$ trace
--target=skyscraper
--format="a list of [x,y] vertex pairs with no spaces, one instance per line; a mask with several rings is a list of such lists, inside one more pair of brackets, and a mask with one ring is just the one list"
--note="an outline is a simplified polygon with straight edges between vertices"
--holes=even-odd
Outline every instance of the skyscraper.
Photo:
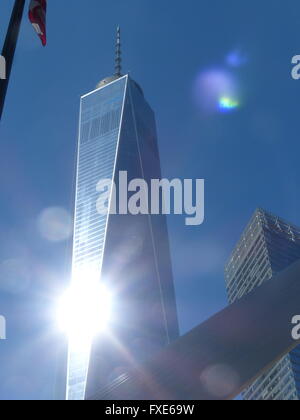
[[[293,225],[261,209],[257,209],[231,256],[225,270],[226,283],[229,301],[232,303],[262,284],[300,258],[300,228]],[[269,372],[258,379],[243,393],[244,400],[300,400],[300,349],[299,347],[277,363]]]
[[[105,285],[111,291],[113,298],[113,319],[109,331],[95,339],[85,347],[79,348],[70,342],[69,349],[67,388],[67,400],[81,400],[89,397],[125,374],[128,368],[150,356],[178,336],[178,326],[166,220],[163,215],[99,214],[97,207],[97,201],[100,193],[99,182],[104,179],[112,179],[118,187],[119,172],[127,171],[128,180],[139,178],[148,182],[152,179],[161,178],[161,173],[154,113],[146,101],[142,89],[130,76],[121,74],[121,53],[120,30],[118,30],[116,54],[116,70],[114,75],[105,79],[99,83],[96,89],[81,98],[75,213],[73,256],[72,283],[95,280]],[[108,192],[109,204],[111,204],[113,191],[111,187]]]

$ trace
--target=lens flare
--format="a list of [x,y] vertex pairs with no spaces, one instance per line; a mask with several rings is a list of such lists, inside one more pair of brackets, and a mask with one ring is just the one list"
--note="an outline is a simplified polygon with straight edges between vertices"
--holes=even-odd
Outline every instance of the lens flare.
[[200,73],[196,81],[195,90],[195,96],[196,102],[200,109],[206,113],[215,113],[229,111],[239,108],[240,104],[240,88],[236,77],[232,72],[222,69],[213,69]]
[[219,107],[221,111],[230,111],[234,110],[239,107],[239,103],[238,101],[228,97],[221,97],[219,101]]
[[23,258],[14,258],[0,262],[0,292],[4,291],[4,292],[12,294],[17,294],[22,293],[30,287],[33,277],[33,272],[32,267],[30,263],[27,259]]
[[42,237],[47,240],[51,242],[59,242],[67,240],[71,236],[73,227],[72,224],[72,219],[69,213],[65,209],[58,207],[52,207],[44,210],[40,215],[37,222],[39,231]]
[[200,381],[207,391],[213,395],[218,399],[223,398],[231,394],[238,385],[240,381],[239,374],[229,366],[219,364],[221,365],[214,365],[207,368],[202,374],[200,378]]
[[248,61],[248,57],[247,56],[244,52],[239,49],[235,49],[228,54],[226,58],[226,64],[231,67],[236,68],[242,67],[242,66],[246,65]]

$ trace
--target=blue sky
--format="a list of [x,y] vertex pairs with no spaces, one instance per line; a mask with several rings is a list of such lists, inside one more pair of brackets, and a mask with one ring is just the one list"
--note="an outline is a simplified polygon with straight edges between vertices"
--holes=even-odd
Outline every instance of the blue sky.
[[[166,178],[206,178],[206,220],[201,227],[185,227],[184,218],[176,216],[169,217],[169,228],[181,331],[187,331],[225,306],[224,265],[243,229],[256,207],[263,207],[300,226],[300,203],[298,195],[300,180],[299,158],[300,152],[298,128],[300,101],[300,83],[291,79],[291,58],[300,52],[300,6],[297,0],[282,1],[272,0],[250,2],[211,0],[164,1],[154,0],[93,0],[65,2],[50,0],[48,14],[48,46],[43,50],[25,15],[23,23],[4,115],[0,127],[0,314],[6,316],[8,324],[8,340],[0,343],[0,398],[44,399],[53,397],[58,349],[57,336],[53,328],[51,314],[56,296],[67,281],[70,259],[69,241],[55,242],[47,240],[38,229],[38,221],[43,211],[50,207],[60,207],[71,210],[75,147],[76,146],[80,95],[92,90],[98,81],[113,72],[114,39],[116,26],[121,24],[123,41],[123,71],[128,72],[140,83],[150,104],[156,112],[163,173]],[[239,107],[231,113],[207,112],[198,104],[202,94],[196,82],[202,75],[214,72],[229,75],[235,85]],[[0,2],[0,36],[3,40],[12,1]],[[231,66],[226,58],[233,52],[237,53],[239,66]]]

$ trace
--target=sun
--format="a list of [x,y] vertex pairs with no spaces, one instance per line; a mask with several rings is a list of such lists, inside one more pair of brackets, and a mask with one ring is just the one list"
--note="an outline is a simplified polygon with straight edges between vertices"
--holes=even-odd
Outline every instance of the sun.
[[68,337],[69,343],[73,351],[84,350],[91,345],[93,338],[97,335],[106,331],[109,325],[111,317],[111,295],[105,286],[98,281],[88,271],[83,273],[73,281],[69,289],[63,294],[58,303],[57,314],[57,318],[59,329],[63,331]]

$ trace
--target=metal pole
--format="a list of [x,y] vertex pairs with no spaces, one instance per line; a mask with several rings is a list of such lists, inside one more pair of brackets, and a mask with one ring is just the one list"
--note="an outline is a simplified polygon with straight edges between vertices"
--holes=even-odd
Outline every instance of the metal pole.
[[4,108],[5,100],[10,78],[17,43],[25,4],[25,0],[15,0],[15,2],[10,21],[7,33],[2,52],[2,56],[6,59],[6,80],[0,80],[0,120],[1,120]]

